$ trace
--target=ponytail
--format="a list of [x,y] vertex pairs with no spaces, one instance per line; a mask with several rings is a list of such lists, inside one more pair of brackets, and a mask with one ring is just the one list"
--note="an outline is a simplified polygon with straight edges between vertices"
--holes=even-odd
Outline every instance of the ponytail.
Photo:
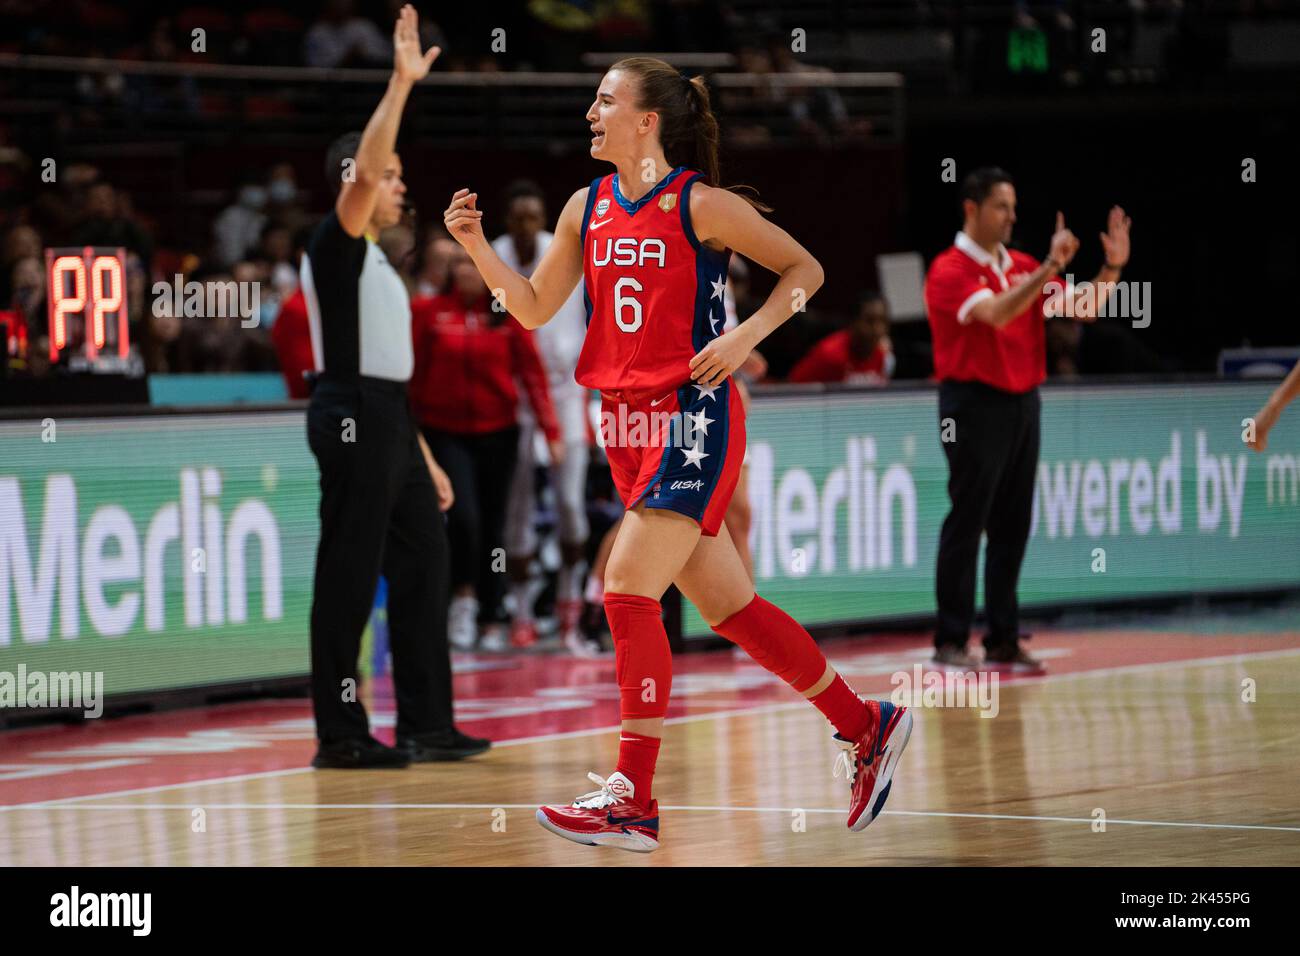
[[686,79],[687,100],[691,115],[691,124],[694,129],[694,145],[695,165],[706,177],[710,183],[716,185],[720,183],[719,161],[718,157],[720,138],[719,126],[711,108],[709,93],[702,75]]
[[[622,71],[637,77],[638,108],[659,113],[659,142],[671,167],[684,166],[698,169],[713,187],[731,189],[721,184],[719,159],[720,129],[711,107],[710,95],[703,76],[687,77],[662,60],[649,57],[629,57],[614,63],[609,69]],[[759,211],[770,212],[771,208],[751,196],[737,193]]]

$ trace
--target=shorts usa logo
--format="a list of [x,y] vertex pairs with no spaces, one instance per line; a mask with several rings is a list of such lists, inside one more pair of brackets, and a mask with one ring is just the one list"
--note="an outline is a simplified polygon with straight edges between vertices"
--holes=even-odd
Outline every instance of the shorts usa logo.
[[596,218],[599,218],[605,215],[609,208],[610,204],[610,200],[607,198],[601,198],[596,204],[594,211]]

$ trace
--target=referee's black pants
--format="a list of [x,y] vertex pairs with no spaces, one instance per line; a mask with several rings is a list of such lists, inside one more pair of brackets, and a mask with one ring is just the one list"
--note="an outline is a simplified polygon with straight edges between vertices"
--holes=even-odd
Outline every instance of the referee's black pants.
[[1040,397],[1037,389],[1020,394],[1006,392],[981,383],[944,381],[939,388],[940,439],[945,436],[945,420],[951,419],[951,441],[941,441],[949,466],[948,490],[951,506],[941,530],[936,573],[938,620],[934,644],[966,646],[975,613],[976,575],[981,534],[987,534],[984,587],[987,624],[984,646],[989,651],[1005,650],[1017,644],[1019,633],[1017,582],[1031,527],[1032,506],[1040,443]]
[[364,737],[369,733],[367,716],[357,694],[357,668],[362,634],[373,607],[380,572],[387,578],[387,615],[399,738],[452,728],[452,680],[447,634],[449,587],[449,551],[445,524],[408,405],[406,384],[369,378],[341,381],[325,377],[314,387],[307,416],[308,441],[321,471],[320,533],[310,622],[313,705],[318,736],[323,743]]

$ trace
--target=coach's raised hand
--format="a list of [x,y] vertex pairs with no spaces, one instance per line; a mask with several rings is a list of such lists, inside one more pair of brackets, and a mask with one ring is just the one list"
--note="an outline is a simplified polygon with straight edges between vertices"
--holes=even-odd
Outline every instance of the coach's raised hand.
[[1116,272],[1127,265],[1130,253],[1130,238],[1131,218],[1127,216],[1122,208],[1117,205],[1112,207],[1109,213],[1107,231],[1099,234],[1103,249],[1105,267]]
[[1065,225],[1063,212],[1057,211],[1055,230],[1049,247],[1048,260],[1053,263],[1058,271],[1064,268],[1072,259],[1079,249],[1080,243],[1076,236]]
[[433,63],[441,53],[441,47],[433,46],[425,53],[421,53],[420,46],[418,15],[413,6],[406,4],[402,8],[394,27],[393,41],[394,53],[394,77],[407,83],[414,83],[426,77]]

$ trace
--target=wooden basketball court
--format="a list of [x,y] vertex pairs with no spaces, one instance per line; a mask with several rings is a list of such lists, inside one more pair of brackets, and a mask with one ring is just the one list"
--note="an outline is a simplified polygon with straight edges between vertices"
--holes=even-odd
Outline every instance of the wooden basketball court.
[[[681,656],[656,784],[663,847],[649,856],[571,844],[541,829],[532,816],[539,802],[565,802],[591,789],[586,772],[611,773],[616,749],[612,660],[583,663],[541,656],[458,660],[458,722],[499,742],[489,754],[469,761],[376,772],[312,771],[311,715],[305,701],[265,702],[0,734],[0,865],[650,865],[1276,865],[1300,863],[1300,725],[1300,630],[1290,618],[1256,622],[1240,633],[1207,633],[1186,621],[1137,628],[1039,631],[1031,647],[1048,660],[1048,676],[999,680],[994,717],[971,707],[915,707],[915,727],[884,814],[861,834],[845,828],[846,783],[830,774],[835,751],[822,717],[755,666],[727,651]],[[850,638],[826,644],[830,657],[860,692],[887,696],[896,678],[929,656],[924,636]],[[391,736],[391,703],[379,683],[371,706],[380,737]]]

